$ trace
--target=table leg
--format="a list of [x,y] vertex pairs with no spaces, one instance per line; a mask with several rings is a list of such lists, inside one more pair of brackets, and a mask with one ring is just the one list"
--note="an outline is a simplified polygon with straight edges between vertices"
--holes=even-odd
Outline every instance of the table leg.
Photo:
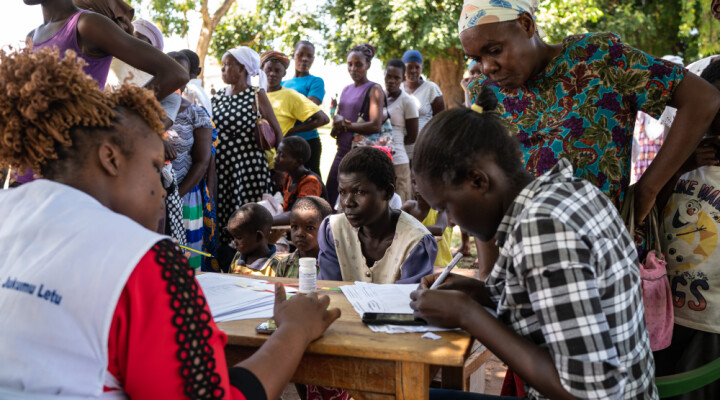
[[396,367],[396,400],[428,400],[429,396],[429,386],[430,382],[429,369],[429,365],[423,363],[409,362],[397,362]]

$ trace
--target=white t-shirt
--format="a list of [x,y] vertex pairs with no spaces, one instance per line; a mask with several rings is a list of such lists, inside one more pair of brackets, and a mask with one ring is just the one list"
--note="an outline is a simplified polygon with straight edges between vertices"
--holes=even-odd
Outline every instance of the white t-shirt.
[[706,165],[683,175],[676,185],[661,216],[660,227],[660,235],[663,253],[667,256],[667,268],[673,294],[675,323],[680,325],[707,332],[720,333],[720,167]]
[[[415,101],[419,113],[418,128],[418,135],[433,116],[431,104],[438,96],[442,96],[442,93],[439,87],[433,82],[425,80],[412,94],[408,93]],[[414,144],[405,146],[406,151],[411,161],[414,148]]]
[[393,163],[396,165],[406,164],[410,162],[404,146],[404,139],[407,133],[405,122],[408,119],[418,118],[419,115],[415,100],[401,89],[398,97],[391,102],[387,108],[389,113],[392,126],[393,134],[392,148],[394,152],[393,157]]

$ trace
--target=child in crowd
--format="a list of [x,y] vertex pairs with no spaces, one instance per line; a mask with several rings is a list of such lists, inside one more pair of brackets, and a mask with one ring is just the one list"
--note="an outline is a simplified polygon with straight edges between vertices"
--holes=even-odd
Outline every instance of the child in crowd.
[[395,177],[392,162],[383,151],[370,147],[359,147],[350,151],[343,159],[339,166],[338,179],[338,191],[342,213],[331,216],[323,221],[318,238],[320,249],[320,279],[382,283],[417,283],[424,276],[432,273],[437,251],[437,244],[434,238],[422,224],[407,213],[388,207],[395,190]]
[[280,257],[280,263],[278,269],[284,271],[282,276],[296,278],[298,277],[299,263],[299,259],[303,257],[311,257],[317,259],[319,255],[318,234],[322,221],[332,213],[332,209],[327,201],[323,198],[315,196],[306,196],[297,200],[293,206],[290,216],[290,231],[292,238],[292,243],[296,246],[297,250],[288,256]]
[[[491,90],[482,88],[472,109],[452,109],[439,114],[426,127],[415,148],[413,167],[418,190],[432,207],[443,210],[467,232],[485,241],[495,238],[502,251],[485,282],[452,274],[435,290],[426,290],[437,278],[437,274],[423,279],[422,289],[410,294],[415,314],[438,326],[464,329],[483,343],[525,381],[529,399],[603,398],[658,398],[653,379],[655,368],[645,324],[637,255],[633,241],[611,199],[591,183],[575,177],[569,161],[565,159],[536,180],[526,171],[518,156],[518,143],[494,112],[498,101]],[[432,391],[431,398],[455,398],[453,393]],[[468,399],[483,396],[463,393]],[[496,317],[484,308],[494,309]]]
[[438,251],[434,265],[445,267],[452,261],[452,254],[450,248],[453,230],[448,224],[447,216],[445,211],[437,211],[431,208],[425,199],[417,192],[414,177],[412,180],[412,187],[416,200],[409,200],[404,203],[402,207],[402,211],[406,212],[414,217],[418,220],[436,237],[442,237],[437,241],[438,247]]
[[306,196],[317,196],[327,199],[327,191],[319,176],[305,166],[311,155],[311,149],[308,143],[303,138],[296,136],[291,136],[283,140],[278,148],[275,160],[275,167],[276,171],[284,173],[284,180],[282,185],[283,203],[283,213],[273,217],[273,224],[278,225],[286,225],[290,219],[290,211],[297,200]]
[[[720,128],[714,122],[708,134],[713,136],[703,140],[695,152],[666,186],[666,196],[658,196],[658,207],[664,208],[660,225],[660,235],[663,251],[666,256],[674,303],[674,325],[672,343],[668,348],[655,353],[657,365],[657,375],[661,376],[684,372],[700,367],[720,357],[720,256],[718,252],[718,233],[720,226],[720,215],[717,202],[717,189],[720,185],[720,171],[718,154]],[[678,397],[682,399],[720,399],[720,380]],[[720,61],[711,63],[700,76],[720,89]],[[662,197],[668,198],[666,205]]]
[[283,276],[281,270],[278,274],[279,261],[275,258],[276,250],[275,244],[268,244],[268,238],[272,225],[272,216],[266,208],[256,203],[249,203],[242,206],[232,214],[226,228],[228,234],[232,236],[232,243],[237,251],[231,263],[229,272],[260,276]]
[[385,87],[389,105],[387,109],[390,116],[393,133],[392,147],[393,153],[393,161],[396,177],[396,192],[404,202],[413,198],[413,191],[411,186],[410,167],[409,159],[405,149],[405,144],[410,145],[415,142],[418,132],[418,110],[414,100],[402,90],[402,83],[405,77],[405,64],[400,59],[390,59],[387,64],[385,71]]

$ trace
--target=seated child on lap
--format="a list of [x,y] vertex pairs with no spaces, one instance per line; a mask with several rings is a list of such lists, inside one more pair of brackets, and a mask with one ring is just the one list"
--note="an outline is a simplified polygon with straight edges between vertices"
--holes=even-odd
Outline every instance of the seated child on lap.
[[318,236],[319,229],[322,221],[333,212],[329,204],[325,199],[315,196],[307,196],[299,199],[295,202],[290,215],[290,230],[292,237],[292,242],[296,246],[297,250],[288,256],[280,257],[280,262],[279,269],[284,271],[283,277],[298,278],[299,262],[300,258],[307,257],[318,258],[319,253]]
[[266,208],[256,203],[249,203],[242,206],[231,215],[226,230],[233,238],[232,243],[237,251],[230,267],[230,272],[261,276],[283,276],[278,274],[277,267],[279,263],[275,257],[276,249],[275,245],[267,243],[272,224],[272,216]]
[[380,150],[370,147],[359,147],[350,151],[339,164],[338,189],[342,213],[333,215],[323,221],[318,237],[320,249],[319,261],[320,269],[319,278],[329,280],[359,281],[379,283],[417,283],[424,276],[432,273],[437,251],[437,244],[434,238],[422,224],[406,212],[389,208],[389,200],[393,197],[395,176],[392,162],[388,156]]

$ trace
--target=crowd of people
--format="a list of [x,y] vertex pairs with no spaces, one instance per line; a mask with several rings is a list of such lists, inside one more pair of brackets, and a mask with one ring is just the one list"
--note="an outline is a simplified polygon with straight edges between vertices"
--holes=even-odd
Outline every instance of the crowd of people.
[[[199,56],[189,49],[164,53],[163,35],[153,22],[133,18],[134,10],[121,0],[23,0],[40,7],[45,21],[27,36],[28,47],[0,52],[0,165],[11,187],[0,192],[0,321],[0,398],[33,398],[61,393],[78,398],[279,398],[307,348],[340,314],[323,295],[286,296],[282,285],[277,284],[274,316],[278,329],[254,355],[234,367],[225,365],[226,334],[217,328],[194,274],[198,271],[298,278],[300,258],[315,257],[319,279],[420,285],[408,301],[418,316],[439,327],[466,329],[509,366],[503,393],[511,398],[658,398],[653,377],[693,369],[720,356],[717,283],[720,166],[720,65],[712,56],[684,69],[675,58],[658,58],[629,46],[611,32],[571,35],[558,44],[547,43],[535,20],[536,0],[466,0],[458,20],[458,39],[470,60],[464,81],[465,107],[447,109],[439,86],[423,77],[424,55],[412,49],[385,63],[383,85],[367,79],[375,48],[369,44],[356,44],[346,56],[350,79],[327,115],[321,107],[327,89],[322,78],[311,74],[316,49],[312,41],[297,41],[290,56],[272,49],[260,53],[241,45],[222,55],[222,89],[204,90]],[[663,243],[673,294],[676,337],[659,351],[648,332],[640,269],[652,241]],[[453,223],[464,232],[463,252],[474,236],[480,280],[452,274],[434,291],[434,267],[449,264]],[[318,129],[329,124],[338,149],[326,178],[320,169],[322,147]],[[342,388],[296,385],[303,399],[350,399]],[[659,118],[656,147],[633,157],[633,141]],[[627,227],[646,224],[659,209],[659,234],[643,236]],[[431,390],[431,398],[492,399],[490,395]],[[719,398],[719,385],[711,384],[691,398]],[[278,240],[272,227],[287,225],[290,231]],[[633,210],[629,221],[619,213],[623,205]]]

